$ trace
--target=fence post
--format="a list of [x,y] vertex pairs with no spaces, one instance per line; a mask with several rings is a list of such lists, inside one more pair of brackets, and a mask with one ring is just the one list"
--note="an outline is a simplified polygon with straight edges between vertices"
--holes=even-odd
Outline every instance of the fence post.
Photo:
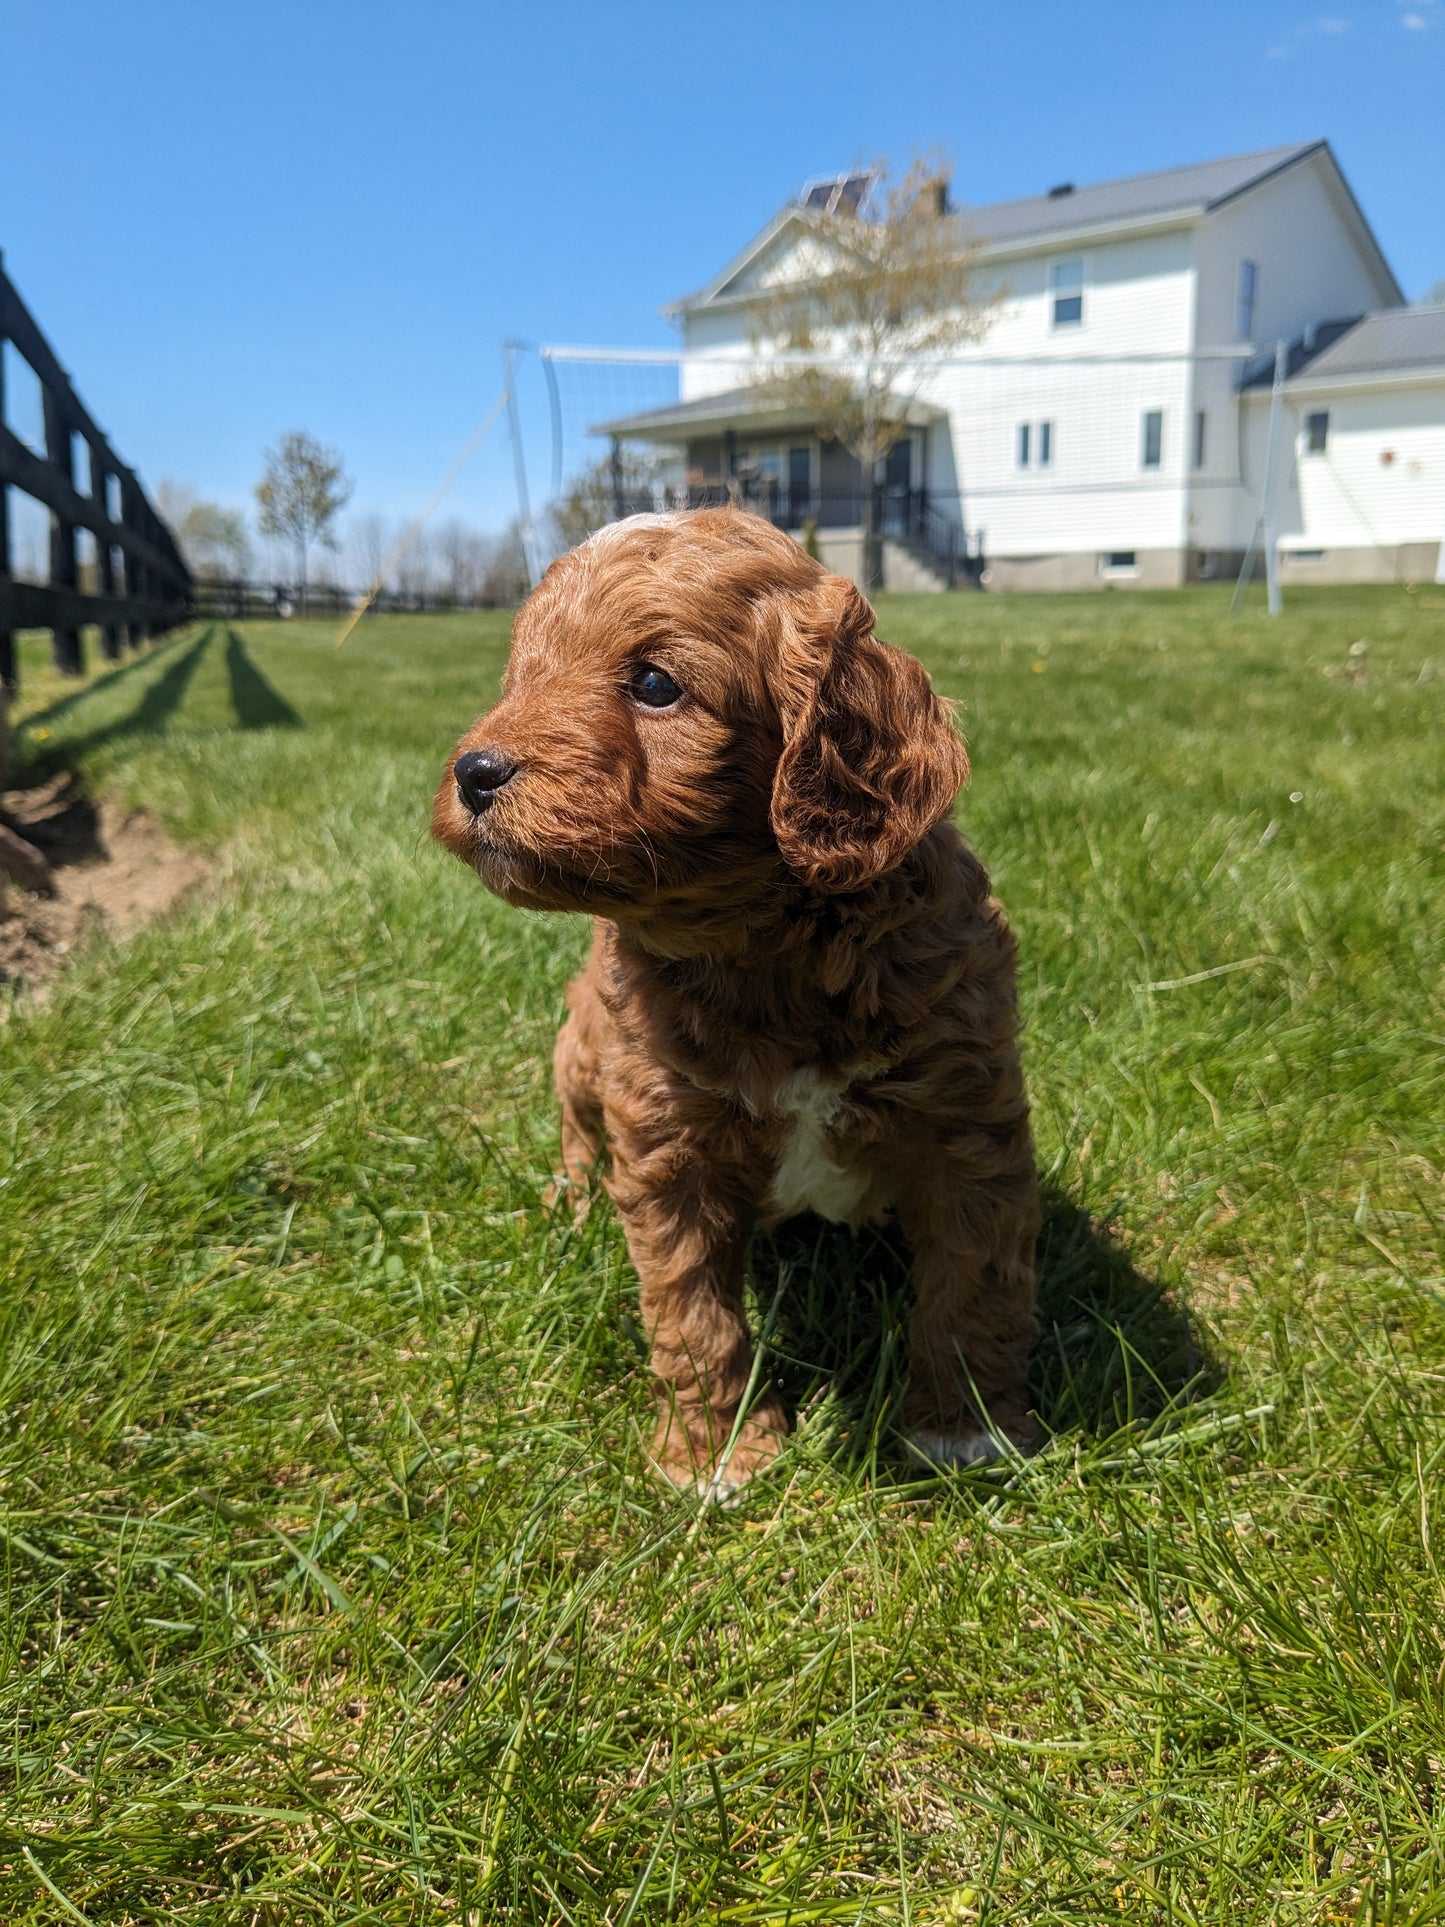
[[[61,401],[47,382],[41,384],[47,459],[68,488],[74,488],[73,452],[69,423]],[[50,556],[49,579],[51,589],[74,593],[77,584],[75,526],[59,509],[50,509]],[[61,673],[76,676],[84,673],[84,662],[81,634],[64,613],[52,630],[54,664]]]
[[[7,693],[15,691],[16,681],[13,634],[9,626],[9,615],[6,597],[11,579],[11,562],[8,493],[7,485],[0,480],[0,712],[5,706]],[[3,312],[0,312],[0,425],[6,420],[5,372]],[[3,255],[0,255],[0,275],[3,275]]]
[[[88,442],[92,500],[102,520],[109,521],[108,473],[100,447],[95,442]],[[96,535],[97,559],[97,590],[100,596],[111,600],[115,594],[115,576],[113,551],[107,533]],[[118,660],[121,654],[120,631],[108,614],[103,620],[101,628],[102,651],[107,660]]]

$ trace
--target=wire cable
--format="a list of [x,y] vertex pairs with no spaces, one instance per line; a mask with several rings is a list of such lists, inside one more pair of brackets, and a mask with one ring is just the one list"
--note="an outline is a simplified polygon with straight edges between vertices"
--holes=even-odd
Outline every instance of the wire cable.
[[408,550],[512,399],[510,388],[505,386],[419,515],[409,527],[384,563],[375,581],[363,599],[353,611],[336,638],[334,648],[340,648],[372,605],[389,575]]

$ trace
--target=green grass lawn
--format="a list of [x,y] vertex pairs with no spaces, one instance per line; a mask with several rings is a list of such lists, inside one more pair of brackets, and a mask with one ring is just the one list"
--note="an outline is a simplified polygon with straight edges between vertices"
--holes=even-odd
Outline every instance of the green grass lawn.
[[1227,594],[883,599],[880,622],[962,703],[976,771],[960,815],[1020,930],[1030,1078],[1049,1202],[1035,1386],[1050,1444],[1023,1469],[924,1480],[889,1457],[903,1291],[892,1254],[799,1235],[758,1253],[758,1296],[800,1425],[778,1472],[733,1513],[702,1514],[648,1478],[641,1444],[652,1410],[632,1280],[616,1220],[600,1202],[581,1225],[538,1201],[556,1154],[549,1048],[584,926],[509,911],[426,841],[428,799],[447,748],[495,689],[508,627],[502,615],[370,619],[338,655],[322,624],[197,628],[80,691],[48,680],[27,642],[21,749],[148,808],[217,857],[217,887],[121,948],[96,939],[39,1005],[0,1022],[0,1528],[4,1549],[0,1915],[8,1923],[987,1922],[1409,1923],[1445,1919],[1445,1268],[1441,1256],[1445,592],[1291,592],[1283,619],[1227,615]]

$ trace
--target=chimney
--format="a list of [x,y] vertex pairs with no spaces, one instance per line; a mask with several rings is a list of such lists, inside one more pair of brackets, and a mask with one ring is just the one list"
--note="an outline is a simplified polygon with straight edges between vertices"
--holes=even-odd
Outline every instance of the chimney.
[[1075,184],[1071,182],[1066,182],[1051,187],[1047,192],[1047,199],[1057,199],[1069,196],[1075,191]]

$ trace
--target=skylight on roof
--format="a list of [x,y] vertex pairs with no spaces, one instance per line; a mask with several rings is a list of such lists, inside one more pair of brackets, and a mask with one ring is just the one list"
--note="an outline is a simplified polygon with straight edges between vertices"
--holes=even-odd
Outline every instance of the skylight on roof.
[[869,172],[814,179],[808,182],[799,197],[801,205],[831,214],[857,215],[876,182],[876,174]]

